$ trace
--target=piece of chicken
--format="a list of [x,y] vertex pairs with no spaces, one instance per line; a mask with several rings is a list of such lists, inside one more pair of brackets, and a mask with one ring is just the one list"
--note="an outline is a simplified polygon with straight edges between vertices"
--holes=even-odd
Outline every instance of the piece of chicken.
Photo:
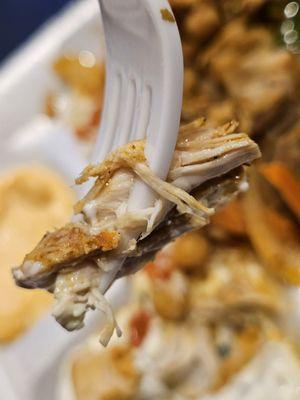
[[[201,119],[181,128],[169,173],[166,183],[155,176],[148,166],[144,153],[144,141],[130,143],[110,154],[102,164],[87,167],[76,183],[82,183],[94,176],[96,180],[91,190],[75,207],[76,212],[73,221],[60,230],[46,234],[34,250],[26,256],[22,265],[14,270],[14,276],[18,285],[29,288],[40,287],[52,291],[57,301],[54,310],[55,317],[63,326],[70,330],[81,328],[86,310],[97,308],[106,313],[109,321],[102,335],[102,343],[106,345],[116,326],[113,314],[103,295],[117,277],[128,274],[165,244],[183,232],[201,227],[207,224],[216,207],[226,203],[237,191],[245,189],[246,184],[240,167],[244,164],[248,164],[260,155],[257,145],[243,133],[235,133],[238,124],[232,122],[219,128],[214,128]],[[159,195],[153,206],[133,212],[127,209],[128,200],[132,186],[138,176]]]

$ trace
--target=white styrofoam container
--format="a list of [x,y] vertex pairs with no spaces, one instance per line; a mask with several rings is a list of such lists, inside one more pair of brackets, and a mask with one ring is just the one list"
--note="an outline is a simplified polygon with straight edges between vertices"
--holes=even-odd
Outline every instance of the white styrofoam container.
[[[65,126],[55,123],[41,115],[47,93],[61,86],[51,69],[52,63],[59,55],[87,50],[91,51],[100,59],[104,57],[103,37],[101,31],[101,19],[97,0],[79,0],[68,6],[39,30],[0,67],[0,173],[16,164],[24,163],[36,159],[55,169],[63,175],[68,183],[72,181],[84,162],[78,154],[74,137]],[[77,333],[66,333],[49,314],[41,320],[19,339],[9,345],[0,347],[0,400],[55,400],[54,394],[57,377],[58,366],[68,349],[89,332],[97,321],[99,324],[99,316],[90,318],[87,328]],[[47,147],[53,148],[53,134],[59,138],[60,133],[64,138],[67,150],[77,154],[77,162],[73,163],[71,157],[62,157],[62,150],[49,152]],[[110,301],[117,305],[119,301],[124,301],[124,283],[117,283],[109,294]],[[29,139],[22,142],[21,137]]]

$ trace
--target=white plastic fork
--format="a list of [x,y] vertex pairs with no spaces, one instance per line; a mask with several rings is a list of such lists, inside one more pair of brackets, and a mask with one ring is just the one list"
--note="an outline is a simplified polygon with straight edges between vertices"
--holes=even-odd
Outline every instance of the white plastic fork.
[[[106,83],[104,107],[99,134],[96,142],[92,162],[102,161],[110,151],[133,140],[146,138],[146,144],[145,153],[150,167],[160,178],[165,179],[167,175],[175,146],[179,126],[182,103],[183,77],[183,58],[179,32],[170,6],[167,0],[99,0],[103,23],[106,46]],[[137,182],[132,192],[130,202],[130,208],[142,208],[146,206],[150,206],[154,198],[152,191],[141,182]]]

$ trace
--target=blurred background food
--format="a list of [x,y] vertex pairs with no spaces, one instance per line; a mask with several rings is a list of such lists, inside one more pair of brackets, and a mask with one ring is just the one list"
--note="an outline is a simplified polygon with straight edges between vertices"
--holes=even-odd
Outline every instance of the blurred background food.
[[[239,124],[239,129],[251,135],[260,145],[263,158],[249,170],[249,190],[218,212],[205,230],[184,235],[162,251],[132,279],[132,291],[128,304],[119,311],[118,320],[124,332],[122,340],[115,340],[105,352],[97,341],[97,335],[91,335],[79,346],[71,350],[64,363],[59,387],[69,387],[63,400],[152,399],[234,399],[259,400],[270,396],[279,400],[299,400],[300,365],[298,340],[299,330],[289,328],[296,323],[290,302],[289,292],[300,285],[300,103],[299,86],[300,19],[299,2],[282,0],[170,0],[181,34],[185,64],[185,74],[182,124],[204,115],[215,126],[235,119]],[[9,271],[35,243],[45,231],[65,222],[71,212],[72,194],[61,179],[42,166],[11,171],[1,177],[0,255],[4,262],[0,271],[0,340],[5,343],[20,335],[49,307],[49,298],[44,294],[28,292],[13,286]],[[70,127],[88,154],[100,123],[105,76],[104,62],[84,48],[79,52],[67,52],[58,56],[51,67],[53,75],[60,83],[59,88],[48,90],[40,109],[53,120],[60,120]]]
[[60,93],[54,93],[50,92],[46,98],[45,111],[48,116],[61,119],[73,129],[78,139],[88,141],[94,139],[99,125],[103,99],[105,72],[104,64],[97,61],[93,53],[88,51],[82,51],[77,55],[64,55],[56,60],[52,67],[54,72],[65,86]]
[[74,194],[58,175],[42,166],[32,165],[8,172],[0,179],[0,241],[1,245],[0,250],[1,267],[0,272],[0,344],[16,338],[33,324],[40,315],[47,310],[51,303],[50,296],[40,291],[31,292],[16,287],[11,277],[11,266],[19,264],[22,258],[47,230],[65,223],[71,215],[74,198]]
[[[285,294],[280,286],[264,269],[258,262],[253,252],[245,247],[237,249],[229,245],[220,247],[211,245],[209,253],[190,269],[191,262],[182,263],[181,254],[178,259],[177,247],[189,237],[185,237],[171,245],[156,256],[155,260],[134,278],[132,296],[129,304],[119,312],[118,319],[124,334],[121,340],[115,338],[114,343],[105,351],[99,345],[96,336],[92,336],[75,350],[68,362],[65,378],[73,383],[75,399],[95,399],[99,398],[120,399],[174,399],[178,397],[185,399],[197,399],[209,393],[216,393],[234,377],[257,354],[267,347],[267,343],[272,343],[276,346],[287,346],[292,353],[295,349],[285,338],[279,323],[280,317],[285,311]],[[107,366],[113,379],[102,382],[99,377]],[[300,365],[294,355],[297,374],[300,378]],[[198,234],[204,250],[207,245],[204,238]],[[195,238],[191,239],[196,246]]]

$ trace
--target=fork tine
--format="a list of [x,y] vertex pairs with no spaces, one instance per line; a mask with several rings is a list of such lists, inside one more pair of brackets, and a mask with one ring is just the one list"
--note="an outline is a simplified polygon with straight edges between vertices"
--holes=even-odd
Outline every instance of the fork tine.
[[137,94],[136,89],[136,83],[134,79],[127,76],[124,73],[122,76],[122,83],[121,98],[120,103],[122,107],[120,110],[119,121],[119,125],[115,128],[118,130],[114,133],[115,137],[114,141],[113,148],[114,149],[125,144],[129,141],[132,130],[135,111],[136,98]]
[[133,117],[132,126],[129,138],[129,141],[132,141],[136,139],[137,124],[138,124],[141,107],[141,100],[143,95],[142,90],[141,76],[137,76],[135,79],[136,90],[136,94],[134,108],[134,112]]
[[99,162],[105,159],[108,153],[111,151],[117,124],[118,124],[118,117],[120,113],[121,101],[121,77],[119,73],[114,73],[112,67],[107,67],[107,74],[105,92],[105,98],[104,107],[101,118],[101,122],[100,131],[97,137],[92,157],[92,162]]
[[152,91],[150,85],[144,85],[144,87],[141,91],[139,98],[139,109],[137,117],[136,125],[135,129],[132,134],[131,140],[145,139],[150,119],[150,114],[152,99]]

